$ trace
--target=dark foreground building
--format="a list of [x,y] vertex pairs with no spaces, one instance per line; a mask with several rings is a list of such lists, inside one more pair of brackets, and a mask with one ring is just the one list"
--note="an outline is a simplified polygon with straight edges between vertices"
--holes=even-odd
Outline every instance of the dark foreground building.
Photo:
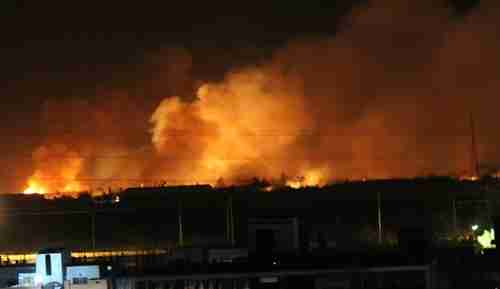
[[[478,288],[498,277],[496,254],[476,255],[472,243],[449,249],[449,236],[470,232],[470,224],[478,224],[485,228],[491,224],[496,207],[496,181],[480,182],[467,182],[446,178],[338,183],[327,187],[294,189],[256,182],[247,186],[220,188],[201,186],[134,188],[119,192],[119,203],[115,194],[96,199],[91,198],[47,200],[31,196],[5,196],[2,205],[6,216],[0,227],[5,238],[0,243],[5,250],[27,256],[44,247],[63,247],[71,250],[72,264],[96,264],[110,266],[110,286],[135,289],[170,288]],[[19,283],[19,274],[33,266],[29,258],[12,260],[3,255],[4,285]]]

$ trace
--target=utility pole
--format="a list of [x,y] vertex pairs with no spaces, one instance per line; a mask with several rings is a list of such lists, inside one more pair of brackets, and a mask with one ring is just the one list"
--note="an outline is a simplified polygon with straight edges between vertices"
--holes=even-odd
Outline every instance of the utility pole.
[[487,208],[487,216],[489,225],[493,228],[494,226],[494,222],[493,220],[491,207],[490,202],[489,196],[487,195],[485,199]]
[[226,241],[229,241],[230,239],[230,226],[229,209],[229,203],[228,198],[225,198],[224,200],[225,218],[225,235]]
[[235,243],[234,224],[233,205],[233,201],[231,196],[228,196],[226,200],[225,210],[226,214],[225,213],[226,221],[226,234],[227,242],[228,240],[233,247]]
[[231,196],[229,200],[230,204],[230,230],[231,234],[230,235],[230,239],[232,247],[234,247],[235,243],[234,225],[233,205],[233,200]]
[[97,212],[93,211],[90,213],[91,221],[91,246],[92,250],[95,250],[96,248],[96,227],[95,229],[96,223],[96,213]]
[[382,221],[381,202],[381,193],[379,192],[377,192],[377,206],[378,224],[378,243],[381,244],[382,244]]
[[179,229],[178,235],[179,233],[178,239],[178,243],[179,247],[184,247],[184,237],[183,230],[182,207],[182,202],[180,199],[178,202],[178,231]]
[[457,215],[456,200],[455,196],[452,200],[452,205],[453,223],[453,237],[457,237],[458,233]]

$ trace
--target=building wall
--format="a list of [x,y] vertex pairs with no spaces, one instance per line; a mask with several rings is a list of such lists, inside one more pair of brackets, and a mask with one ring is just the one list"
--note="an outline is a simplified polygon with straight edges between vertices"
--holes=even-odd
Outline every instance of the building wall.
[[95,279],[99,279],[100,277],[99,266],[97,265],[82,265],[80,266],[68,266],[66,269],[66,280],[70,281],[71,284],[75,278]]
[[12,266],[0,267],[0,287],[4,288],[18,283],[18,273],[35,273],[35,267],[34,265],[32,266]]

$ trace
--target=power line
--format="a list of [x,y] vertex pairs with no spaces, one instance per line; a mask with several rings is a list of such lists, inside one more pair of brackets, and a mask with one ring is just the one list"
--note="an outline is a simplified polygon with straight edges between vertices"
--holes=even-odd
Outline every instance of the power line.
[[[323,131],[317,130],[284,131],[276,130],[254,130],[248,131],[238,132],[237,135],[242,136],[297,136],[306,135],[317,136],[334,135],[334,134],[328,134]],[[44,137],[52,135],[79,135],[90,136],[87,129],[78,131],[74,130],[58,130],[39,132],[23,132],[24,129],[20,128],[18,132],[12,133],[5,132],[6,134],[2,133],[3,136],[19,136],[40,137]],[[200,133],[199,131],[185,130],[170,130],[168,131],[163,131],[161,135],[164,136],[212,136],[212,133]],[[106,135],[117,136],[122,136],[119,133],[113,134],[114,131],[106,130]],[[147,131],[139,131],[133,133],[137,135],[141,133],[145,135],[153,135]],[[89,127],[89,129],[94,129],[92,132],[97,134],[97,132],[94,128]],[[342,136],[338,134],[335,134],[335,136]],[[349,136],[347,133],[345,136]]]
[[76,210],[47,211],[27,211],[14,209],[6,210],[4,209],[0,210],[0,216],[37,216],[52,215],[56,216],[65,215],[88,215],[102,213],[135,213],[142,210],[147,210],[156,209],[161,210],[165,208],[153,208],[147,207],[149,208],[124,208],[102,209]]
[[[159,184],[163,183],[167,184],[176,183],[214,183],[219,179],[214,179],[210,180],[206,179],[195,179],[159,178],[96,178],[75,178],[53,177],[36,177],[36,180],[38,180],[49,183],[68,182],[91,183],[116,183],[120,182],[129,183],[155,183]],[[17,179],[27,180],[31,176],[6,176],[0,174],[0,177],[4,178]]]
[[[63,154],[49,154],[38,157],[29,154],[21,153],[10,153],[1,157],[3,160],[16,159],[27,159],[35,161],[38,159],[40,160],[61,159],[76,160],[80,159],[84,160],[105,159],[129,159],[133,160],[142,159],[154,161],[160,160],[183,161],[202,161],[206,159],[202,158],[185,157],[173,156],[162,156],[151,152],[151,154],[142,153],[143,155],[128,154],[116,155],[104,155],[100,154],[94,155],[70,155],[74,153],[68,152],[69,155]],[[338,161],[346,161],[351,159],[350,157],[342,156],[336,157],[315,155],[315,154],[310,155],[310,154],[306,152],[303,157],[297,157],[297,154],[286,154],[286,156],[280,157],[269,156],[249,157],[248,158],[242,157],[224,157],[210,158],[210,160],[219,161],[254,161],[258,160],[265,161],[274,161],[272,160],[281,161],[288,161],[292,160],[303,161],[311,160],[320,161],[324,160],[327,161],[331,160]],[[378,160],[394,159],[393,155],[388,153],[387,156],[374,156],[365,159],[374,160],[380,159]],[[409,155],[405,157],[399,157],[398,160],[410,159],[414,159],[416,158]]]

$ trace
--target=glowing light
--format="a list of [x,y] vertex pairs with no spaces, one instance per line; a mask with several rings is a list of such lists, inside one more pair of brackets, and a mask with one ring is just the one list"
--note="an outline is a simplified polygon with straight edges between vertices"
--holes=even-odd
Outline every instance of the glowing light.
[[[41,194],[47,197],[56,193],[70,196],[74,196],[75,193],[83,191],[84,187],[77,179],[83,165],[83,158],[77,152],[72,150],[69,146],[61,144],[52,144],[48,145],[43,145],[37,148],[33,153],[33,158],[36,168],[32,175],[29,178],[27,188],[24,192],[26,194]],[[58,158],[50,157],[57,154]]]
[[[56,191],[51,191],[51,187],[50,184],[45,184],[39,180],[35,178],[30,178],[28,181],[28,186],[22,193],[28,195],[32,194],[36,194],[45,195],[45,197],[48,197]],[[83,190],[79,183],[74,181],[69,181],[66,183],[61,185],[59,192],[69,196],[72,195],[76,195],[77,192],[81,192]],[[55,190],[58,188],[54,189]]]
[[322,170],[308,170],[303,177],[300,177],[293,180],[287,180],[286,185],[292,188],[297,189],[303,187],[317,186],[321,186],[324,185],[324,174]]
[[477,237],[477,240],[483,249],[490,248],[494,248],[497,246],[494,244],[492,244],[492,241],[495,240],[495,234],[494,229],[490,229],[492,230],[484,230],[483,234]]
[[79,183],[75,182],[70,182],[64,186],[62,191],[65,192],[75,192],[82,191],[82,189]]
[[272,186],[268,186],[263,189],[263,190],[267,192],[269,192],[273,190],[275,188]]
[[475,224],[471,226],[472,231],[475,231],[480,227],[476,224]]
[[303,164],[295,157],[291,158],[287,149],[301,139],[303,131],[308,131],[313,124],[304,105],[302,86],[299,82],[291,82],[272,66],[268,69],[247,69],[227,74],[223,82],[217,83],[205,83],[198,88],[196,101],[187,102],[179,97],[170,97],[163,100],[152,115],[150,120],[152,124],[152,142],[157,153],[170,159],[176,157],[166,166],[170,166],[160,178],[172,178],[182,180],[183,185],[192,181],[214,185],[221,176],[228,185],[240,183],[255,177],[266,179],[277,178],[284,170],[295,176],[305,175],[301,168]]
[[458,178],[462,181],[478,181],[479,179],[479,177],[477,176],[470,176],[466,175],[468,176],[462,176]]
[[22,192],[25,194],[42,194],[42,195],[47,193],[46,189],[40,184],[33,180],[29,180],[28,183],[28,188],[27,188]]

